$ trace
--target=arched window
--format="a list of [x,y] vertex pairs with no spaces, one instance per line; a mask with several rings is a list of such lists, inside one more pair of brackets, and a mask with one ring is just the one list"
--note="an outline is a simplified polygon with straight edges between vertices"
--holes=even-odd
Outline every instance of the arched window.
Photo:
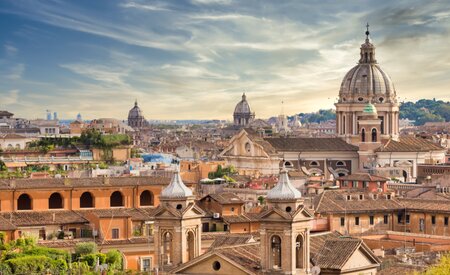
[[7,149],[9,150],[13,150],[13,148],[14,148],[12,144],[8,144]]
[[80,208],[93,208],[94,206],[94,199],[93,195],[89,192],[85,192],[81,195],[80,200]]
[[361,142],[365,142],[365,130],[364,127],[361,131]]
[[293,168],[294,167],[292,163],[293,162],[287,161],[285,161],[284,164],[285,167],[288,168]]
[[336,164],[336,166],[345,166],[345,162],[343,161],[337,161]]
[[51,194],[51,195],[49,198],[49,209],[59,209],[63,208],[63,199],[60,193],[54,192],[56,193]]
[[153,199],[154,197],[152,192],[147,190],[146,190],[142,192],[140,196],[140,206],[152,206],[154,205],[154,201]]
[[190,232],[187,232],[187,252],[188,261],[192,260],[195,256],[195,237],[193,232],[192,231],[188,231]]
[[310,166],[319,166],[318,162],[316,161],[311,161],[310,164]]
[[245,149],[246,153],[250,154],[251,152],[251,146],[249,142],[248,141],[245,145]]
[[377,142],[377,131],[374,127],[374,129],[372,129],[372,142]]
[[113,207],[119,207],[124,206],[123,196],[121,192],[120,191],[116,191],[112,193],[110,197],[110,206]]
[[303,262],[304,254],[304,250],[303,239],[301,235],[298,235],[296,239],[296,268],[299,269],[304,268],[304,260]]
[[163,241],[163,264],[168,265],[166,264],[171,264],[172,256],[172,234],[168,232],[164,232],[162,237]]
[[271,237],[271,253],[270,266],[274,269],[280,269],[281,267],[282,258],[281,257],[281,239],[279,236],[275,235]]
[[16,144],[15,149],[20,150],[21,148],[20,144]]
[[32,201],[31,197],[27,194],[26,193],[21,195],[20,195],[17,201],[17,209],[20,210],[32,210]]

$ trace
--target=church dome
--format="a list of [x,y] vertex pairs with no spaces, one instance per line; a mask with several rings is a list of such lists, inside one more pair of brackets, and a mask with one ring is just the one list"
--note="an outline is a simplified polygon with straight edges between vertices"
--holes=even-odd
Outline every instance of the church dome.
[[246,99],[246,97],[245,92],[242,96],[242,100],[236,105],[234,112],[235,116],[237,114],[251,114],[251,110],[249,105]]
[[357,65],[350,70],[345,76],[341,84],[339,95],[339,102],[343,103],[348,102],[364,103],[368,102],[377,103],[391,103],[396,102],[396,93],[394,85],[390,77],[380,67],[375,58],[375,47],[371,42],[369,36],[369,32],[367,29],[365,43],[361,45],[360,52],[360,59]]
[[134,107],[130,110],[128,115],[128,119],[132,119],[141,118],[143,117],[142,112],[138,105],[137,101],[135,101],[135,103]]
[[179,170],[177,169],[173,175],[171,182],[167,187],[162,190],[161,194],[161,198],[170,198],[175,199],[186,198],[192,196],[193,196],[193,194],[192,190],[187,187],[183,182],[181,178]]
[[286,169],[281,169],[279,176],[278,184],[267,193],[267,199],[272,200],[285,200],[300,199],[301,197],[301,192],[294,187],[290,182],[288,175],[288,173]]

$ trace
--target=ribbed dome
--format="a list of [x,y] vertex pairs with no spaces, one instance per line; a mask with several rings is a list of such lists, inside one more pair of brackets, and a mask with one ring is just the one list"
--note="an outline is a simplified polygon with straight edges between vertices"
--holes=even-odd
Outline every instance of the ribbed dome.
[[177,199],[182,198],[186,198],[192,196],[193,196],[193,194],[192,190],[187,187],[182,181],[178,168],[173,175],[171,182],[167,187],[162,190],[160,197],[163,198],[173,198]]
[[137,101],[136,100],[134,107],[130,110],[128,115],[128,119],[132,119],[141,118],[143,117],[142,112],[137,103]]
[[237,104],[234,111],[234,115],[239,114],[251,114],[251,110],[249,105],[246,99],[246,97],[245,92],[242,96],[242,100]]
[[360,52],[360,58],[359,63],[346,74],[341,84],[339,96],[340,97],[339,102],[371,102],[375,103],[396,102],[396,93],[394,85],[388,74],[385,73],[378,64],[375,58],[375,46],[370,42],[369,33],[367,30],[365,43],[361,45]]
[[288,175],[288,173],[286,169],[284,169],[280,171],[279,178],[277,185],[273,188],[267,193],[267,199],[274,200],[281,200],[300,199],[301,197],[301,192],[296,189],[290,182]]

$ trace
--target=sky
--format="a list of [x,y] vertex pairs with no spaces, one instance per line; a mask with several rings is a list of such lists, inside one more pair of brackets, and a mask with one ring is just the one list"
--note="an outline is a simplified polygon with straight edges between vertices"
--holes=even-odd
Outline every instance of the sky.
[[389,74],[394,83],[400,101],[412,101],[422,98],[450,99],[450,1],[379,0],[375,1],[330,1],[175,0],[171,1],[115,0],[80,0],[74,1],[52,0],[0,0],[0,110],[9,110],[17,117],[44,118],[46,110],[58,113],[59,118],[74,119],[79,112],[86,119],[110,117],[125,119],[136,99],[147,119],[231,119],[234,108],[245,90],[249,103],[257,118],[266,118],[283,113],[288,115],[334,107],[342,78],[359,60],[359,47],[364,41],[365,24],[369,22],[372,42],[376,45],[376,57],[382,69]]

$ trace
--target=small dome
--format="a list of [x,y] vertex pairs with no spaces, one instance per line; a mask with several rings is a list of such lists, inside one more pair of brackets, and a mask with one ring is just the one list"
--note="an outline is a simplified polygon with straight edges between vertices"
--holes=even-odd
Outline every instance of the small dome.
[[251,110],[249,105],[246,99],[246,97],[245,92],[242,96],[242,100],[236,105],[234,112],[235,116],[237,114],[251,114]]
[[288,173],[286,169],[281,169],[279,176],[278,184],[267,193],[267,199],[274,200],[281,200],[300,199],[301,197],[301,192],[294,187],[290,182],[288,175]]
[[369,103],[367,104],[366,104],[363,110],[363,114],[372,115],[377,115],[377,110],[375,106],[373,104]]
[[176,199],[189,197],[194,195],[193,194],[192,190],[187,187],[183,182],[180,175],[178,168],[173,175],[171,182],[167,187],[162,190],[160,197],[163,198],[174,198]]

